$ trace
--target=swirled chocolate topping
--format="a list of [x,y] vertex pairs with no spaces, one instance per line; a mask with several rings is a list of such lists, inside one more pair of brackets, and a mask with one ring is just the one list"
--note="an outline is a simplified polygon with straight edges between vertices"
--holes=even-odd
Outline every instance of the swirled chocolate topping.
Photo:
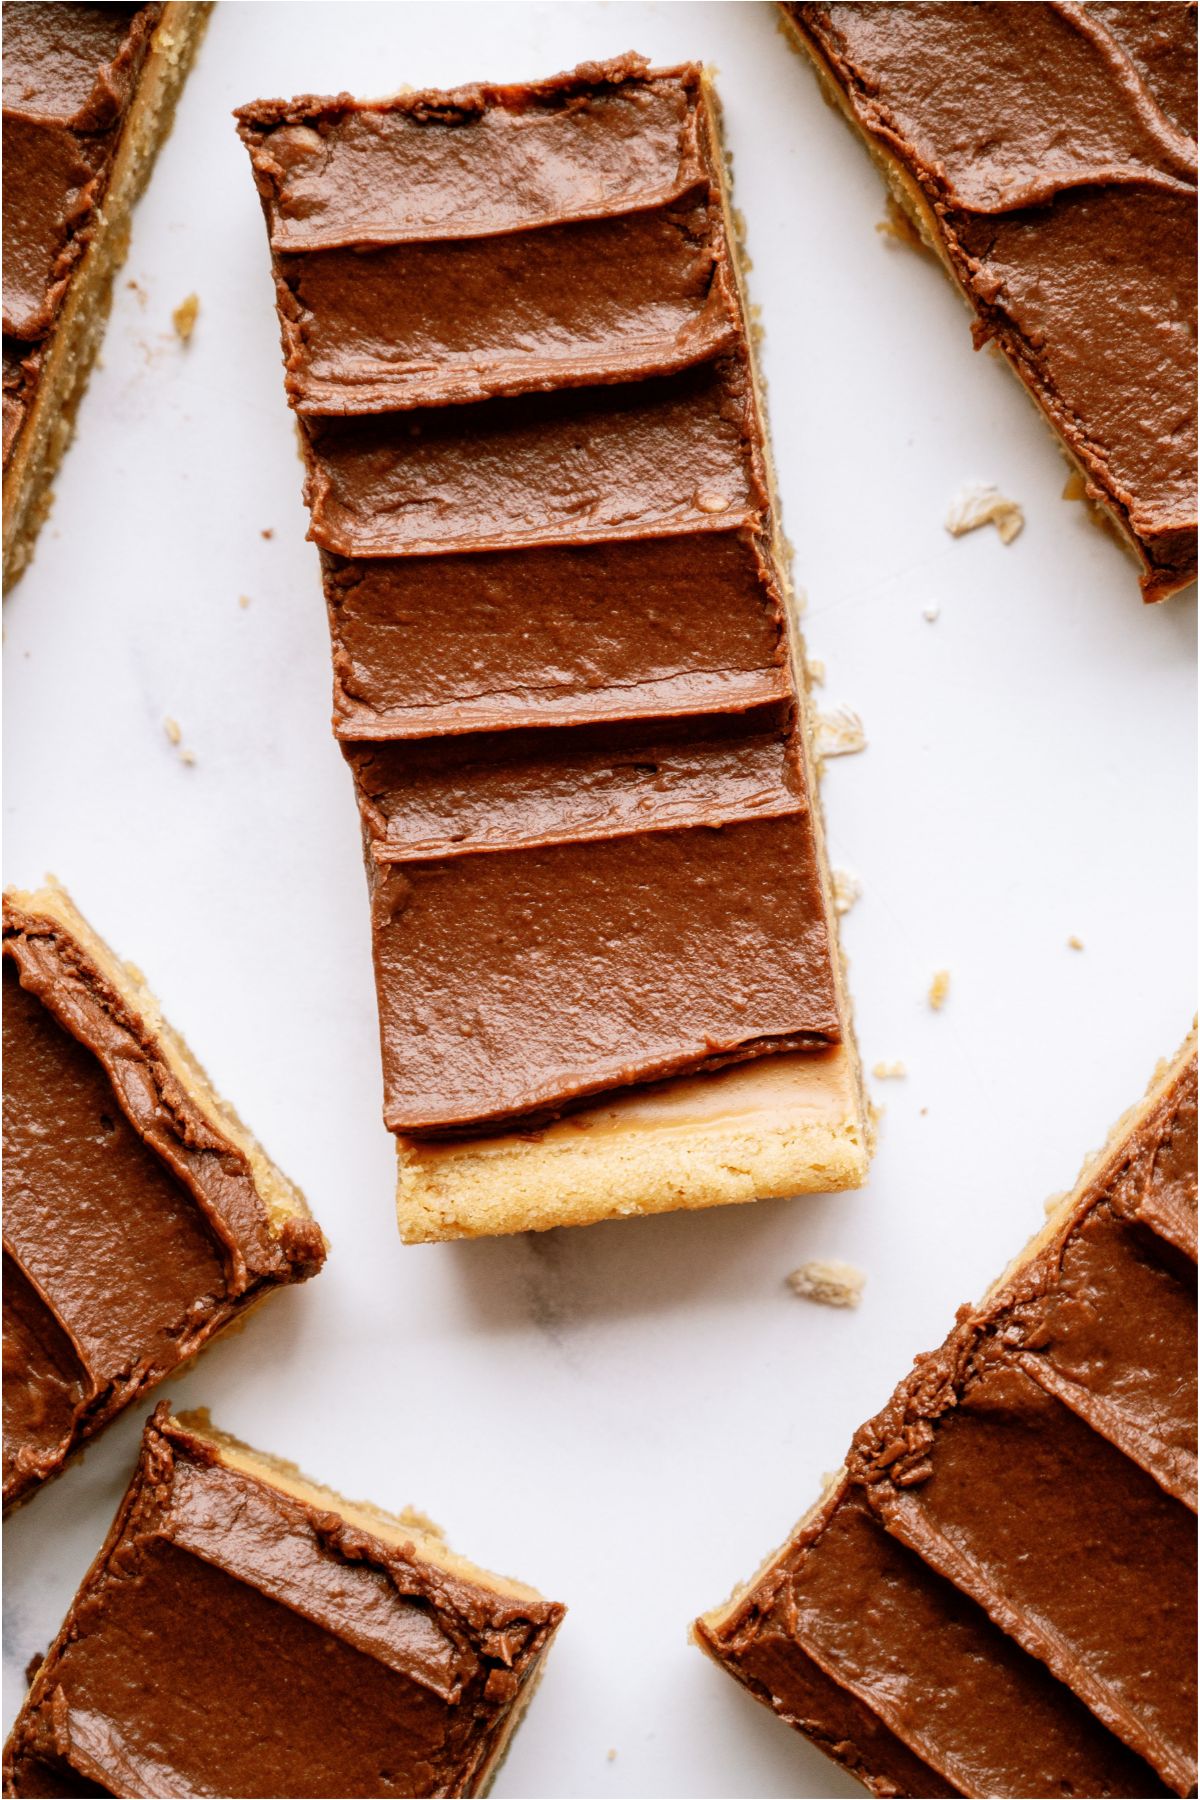
[[919,1359],[884,1411],[857,1433],[844,1472],[785,1548],[730,1606],[697,1623],[701,1644],[742,1683],[881,1795],[1097,1794],[1139,1796],[1196,1791],[1196,1063],[1193,1043],[1084,1177],[1075,1193],[981,1306],[964,1308],[943,1347]]
[[355,773],[368,862],[388,1126],[426,1139],[540,1125],[592,1098],[783,1051],[827,1050],[843,1032],[746,325],[724,217],[713,106],[697,68],[655,71],[633,56],[534,85],[406,95],[375,105],[316,99],[260,103],[239,113],[270,231],[289,394],[303,424],[312,535],[321,551],[334,647],[335,725]]
[[303,1215],[273,1221],[253,1161],[179,1078],[155,1033],[61,920],[30,912],[4,900],[4,1504],[9,1505],[58,1472],[72,1452],[136,1397],[201,1348],[218,1330],[272,1287],[312,1275],[322,1264],[325,1249],[318,1227]]
[[5,1794],[260,1794],[368,1796],[473,1795],[484,1790],[564,1611],[525,1588],[495,1579],[452,1556],[431,1532],[356,1506],[196,1424],[172,1420],[161,1405],[146,1428],[139,1466],[104,1547],[80,1590],[9,1738],[4,1757]]
[[976,312],[976,344],[993,341],[1003,350],[1086,478],[1089,496],[1104,506],[1141,559],[1144,597],[1158,600],[1196,578],[1196,7],[1148,4],[788,4],[783,11],[852,121],[861,130]]

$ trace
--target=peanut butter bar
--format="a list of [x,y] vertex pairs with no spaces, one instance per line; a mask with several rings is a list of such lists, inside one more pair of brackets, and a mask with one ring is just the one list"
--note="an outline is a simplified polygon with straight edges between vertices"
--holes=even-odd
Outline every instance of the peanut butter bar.
[[6,590],[25,568],[50,500],[49,486],[68,442],[107,318],[114,276],[126,253],[132,211],[172,122],[176,101],[208,16],[207,4],[80,4],[73,0],[6,0],[3,9],[4,301],[3,324],[3,577]]
[[302,425],[312,537],[320,547],[333,645],[335,729],[354,774],[367,856],[388,1124],[400,1141],[400,1230],[410,1240],[476,1235],[859,1183],[866,1169],[868,1129],[839,964],[800,674],[710,87],[698,67],[655,70],[631,56],[534,85],[409,94],[373,105],[342,99],[258,103],[239,112],[270,234],[289,397]]
[[428,1521],[351,1502],[213,1429],[202,1413],[173,1418],[162,1403],[146,1426],[138,1468],[105,1542],[36,1677],[4,1751],[4,1794],[459,1796],[485,1792],[532,1692],[563,1610],[520,1584],[492,1576],[452,1553]]
[[698,1643],[754,1695],[880,1795],[1064,1794],[1130,1796],[1196,1792],[1196,1243],[1197,1067],[1194,1035],[1083,1171],[1076,1187],[979,1306],[964,1308],[943,1347],[919,1359],[884,1410],[856,1434],[846,1466],[785,1545],[729,1603],[696,1622]]
[[4,1083],[3,1494],[5,1507],[29,1496],[123,1408],[178,1367],[265,1295],[320,1270],[326,1246],[302,1196],[268,1159],[164,1020],[138,972],[118,961],[57,887],[32,894],[5,892],[3,909]]
[[995,343],[1057,434],[1089,497],[1139,561],[1144,599],[1159,601],[1196,579],[1196,10],[1187,4],[833,4],[786,4],[781,9],[789,36],[811,57],[826,92],[861,136],[924,242],[937,254],[973,313],[975,344]]

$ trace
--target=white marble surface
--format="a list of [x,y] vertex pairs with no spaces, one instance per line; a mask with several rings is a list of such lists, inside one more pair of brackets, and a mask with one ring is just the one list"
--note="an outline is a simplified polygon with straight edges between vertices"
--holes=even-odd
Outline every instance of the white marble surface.
[[[327,1271],[213,1350],[167,1393],[353,1494],[427,1509],[470,1556],[536,1582],[572,1609],[496,1791],[503,1796],[834,1795],[858,1790],[688,1647],[685,1629],[784,1535],[860,1422],[1040,1221],[1043,1196],[1061,1187],[1186,1029],[1194,1005],[1194,594],[1144,610],[1130,562],[1062,493],[1065,469],[1048,434],[1005,369],[972,352],[964,312],[935,266],[880,236],[881,183],[761,5],[227,4],[219,6],[135,230],[106,343],[32,568],[6,606],[6,875],[24,885],[52,869],[118,950],[138,962],[216,1080],[311,1199],[333,1242]],[[402,1248],[391,1220],[392,1148],[382,1125],[365,899],[351,786],[330,736],[327,635],[280,368],[264,226],[229,109],[255,96],[534,76],[627,48],[716,63],[763,319],[771,424],[811,650],[828,664],[827,696],[862,712],[870,749],[831,767],[824,790],[834,857],[864,888],[844,927],[865,1061],[903,1059],[908,1079],[874,1084],[887,1110],[870,1185],[861,1193],[462,1246]],[[106,1528],[135,1453],[141,1406],[6,1527],[6,1720]],[[1025,507],[1026,531],[1007,549],[991,530],[952,542],[941,521],[968,479],[992,480]],[[817,1255],[850,1259],[868,1274],[861,1310],[839,1313],[793,1298],[783,1277]],[[193,290],[202,304],[191,345],[175,341],[170,311]],[[951,972],[949,1003],[934,1015],[925,994],[936,968]],[[186,767],[163,730],[170,714],[196,758]]]

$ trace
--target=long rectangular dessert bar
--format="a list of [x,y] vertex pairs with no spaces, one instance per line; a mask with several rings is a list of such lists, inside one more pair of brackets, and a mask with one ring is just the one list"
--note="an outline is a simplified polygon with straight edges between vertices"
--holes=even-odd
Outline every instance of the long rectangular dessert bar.
[[777,521],[725,194],[714,97],[699,68],[652,70],[632,56],[534,85],[413,94],[370,105],[342,99],[258,103],[239,112],[271,238],[289,396],[302,424],[312,536],[320,547],[333,646],[335,727],[355,776],[369,879],[388,1126],[399,1136],[401,1232],[411,1239],[473,1235],[857,1183],[866,1167],[868,1130],[840,968]]
[[3,577],[6,590],[25,568],[50,499],[49,485],[68,442],[109,310],[113,278],[126,253],[131,213],[173,119],[175,105],[211,8],[200,0],[174,4],[83,4],[70,0],[7,0],[3,7],[3,279]]
[[139,1465],[106,1540],[32,1684],[4,1752],[4,1794],[383,1796],[470,1796],[486,1791],[531,1694],[564,1610],[523,1585],[493,1576],[452,1553],[429,1521],[351,1502],[212,1428],[202,1413],[173,1418],[162,1403],[146,1426]]
[[695,1623],[697,1642],[741,1684],[880,1795],[1076,1794],[1130,1796],[1196,1792],[1196,1236],[1197,1066],[1194,1034],[1051,1214],[1044,1228],[977,1307],[965,1307],[942,1348],[919,1359],[884,1410],[856,1434],[846,1466],[785,1545],[731,1601]]
[[57,887],[32,894],[6,891],[3,905],[4,1059],[3,1499],[6,1507],[29,1496],[116,1415],[269,1293],[319,1271],[326,1246],[302,1196],[266,1156],[165,1021],[137,971],[119,962]]
[[791,39],[811,57],[826,92],[864,139],[899,202],[945,267],[974,314],[976,344],[995,343],[1056,432],[1094,502],[1138,559],[1144,599],[1159,601],[1196,579],[1196,9],[1188,4],[850,4],[784,4],[781,11]]

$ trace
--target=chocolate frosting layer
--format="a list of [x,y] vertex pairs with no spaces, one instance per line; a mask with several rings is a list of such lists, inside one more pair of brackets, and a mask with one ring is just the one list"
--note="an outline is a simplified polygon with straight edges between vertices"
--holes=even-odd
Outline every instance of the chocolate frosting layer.
[[352,562],[327,559],[326,589],[334,656],[334,724],[341,738],[389,740],[505,728],[739,712],[791,694],[784,604],[765,552],[752,531],[710,531],[693,535],[503,552]]
[[711,258],[708,208],[702,194],[655,211],[498,237],[367,250],[360,247],[281,259],[279,306],[284,328],[288,394],[302,412],[339,414],[399,410],[409,405],[459,403],[561,386],[628,380],[690,366],[731,347],[736,337],[736,305],[725,270]]
[[483,237],[647,210],[677,199],[704,177],[693,84],[680,82],[677,72],[647,73],[643,61],[634,57],[587,65],[547,83],[501,87],[483,84],[446,92],[400,95],[372,106],[348,98],[261,102],[240,110],[275,252]]
[[155,1040],[74,940],[52,921],[23,914],[4,902],[4,1250],[14,1277],[4,1296],[5,1384],[4,1501],[8,1505],[59,1469],[72,1451],[130,1401],[191,1355],[266,1288],[314,1273],[325,1257],[319,1229],[309,1220],[293,1220],[275,1235],[246,1156],[205,1117],[168,1067]]
[[539,1126],[592,1097],[782,1051],[826,1049],[842,1037],[827,902],[822,886],[756,395],[723,207],[715,123],[698,69],[652,71],[632,56],[533,86],[408,96],[369,107],[344,99],[265,103],[239,113],[271,233],[289,394],[303,421],[312,537],[321,548],[334,651],[335,724],[355,773],[368,865],[388,1126],[425,1138]]
[[[731,1672],[881,1794],[1075,1793],[1129,1795],[1195,1791],[1196,1281],[1194,1236],[1189,1257],[1150,1224],[1194,1209],[1196,1186],[1196,1064],[1193,1055],[1107,1156],[1071,1206],[980,1308],[964,1308],[946,1344],[918,1362],[884,1411],[856,1434],[845,1476],[720,1625],[698,1624],[705,1645]],[[814,1668],[869,1715],[860,1724],[811,1680]]]
[[5,467],[34,394],[40,365],[35,351],[52,332],[75,268],[87,248],[103,196],[122,121],[162,9],[161,5],[36,3],[32,0],[7,0],[4,6],[3,151],[5,174],[3,203]]
[[223,1464],[212,1445],[168,1418],[161,1406],[147,1426],[139,1468],[112,1529],[37,1679],[5,1750],[6,1794],[88,1791],[107,1794],[457,1795],[477,1792],[564,1609],[554,1604],[493,1589],[423,1557],[415,1544],[386,1540],[265,1480]]
[[619,541],[751,523],[765,502],[748,429],[749,385],[745,364],[731,361],[637,383],[539,393],[463,408],[449,407],[360,419],[323,419],[312,426],[313,464],[307,491],[312,521],[310,534],[323,548],[345,557],[377,557]]
[[1106,504],[1142,555],[1146,598],[1160,598],[1196,576],[1196,282],[1195,7],[1190,5],[928,4],[886,6],[841,3],[784,7],[870,141],[898,164],[924,200],[924,222],[977,313],[976,341],[997,340],[1089,478],[1091,496]]

